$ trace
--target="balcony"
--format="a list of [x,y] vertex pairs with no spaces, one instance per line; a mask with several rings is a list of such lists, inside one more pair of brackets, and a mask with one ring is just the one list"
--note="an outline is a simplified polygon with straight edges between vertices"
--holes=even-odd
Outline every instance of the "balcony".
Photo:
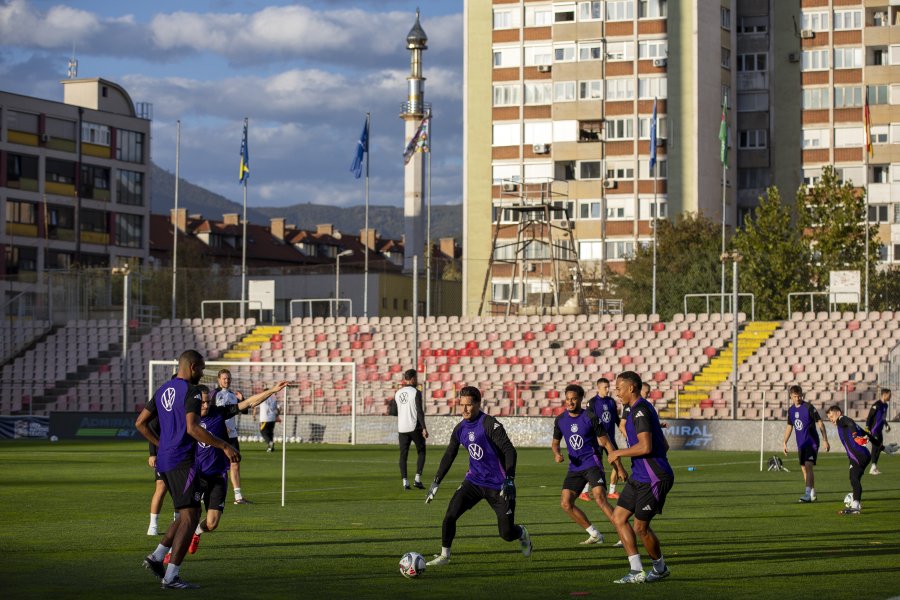
[[868,199],[870,202],[881,203],[896,201],[900,201],[900,183],[870,183],[868,186]]
[[762,71],[756,72],[741,72],[737,73],[737,85],[738,91],[757,90],[768,89],[768,72]]
[[36,224],[19,223],[6,221],[5,230],[8,235],[28,237],[37,237],[38,233],[38,229]]

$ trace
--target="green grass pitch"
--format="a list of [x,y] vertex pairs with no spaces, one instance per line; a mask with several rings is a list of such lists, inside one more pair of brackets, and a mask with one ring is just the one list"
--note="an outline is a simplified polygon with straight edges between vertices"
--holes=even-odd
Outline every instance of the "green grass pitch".
[[[629,568],[622,549],[611,547],[617,537],[596,506],[580,503],[607,538],[604,546],[579,546],[586,534],[567,518],[557,504],[566,466],[554,464],[549,448],[519,450],[517,521],[528,525],[536,548],[530,560],[521,556],[518,543],[506,543],[498,538],[493,512],[483,503],[461,518],[451,565],[432,568],[417,580],[406,580],[398,574],[397,562],[405,551],[417,551],[429,558],[440,549],[440,526],[446,506],[467,465],[467,457],[461,453],[432,505],[425,505],[423,490],[403,491],[399,482],[396,447],[289,446],[286,506],[280,507],[281,454],[266,454],[260,444],[243,444],[242,486],[252,505],[227,507],[219,530],[204,536],[199,552],[184,561],[181,575],[203,589],[185,594],[210,598],[450,598],[503,600],[525,598],[774,598],[783,599],[885,598],[900,595],[900,459],[886,455],[881,462],[882,476],[864,476],[863,515],[844,518],[836,514],[849,487],[846,456],[840,450],[821,455],[816,472],[819,501],[812,505],[797,504],[803,489],[795,454],[784,461],[791,473],[759,473],[758,454],[688,451],[670,453],[677,477],[663,515],[653,521],[673,576],[654,585],[622,586],[611,584]],[[158,581],[139,565],[158,540],[145,535],[153,477],[146,463],[146,444],[134,442],[0,442],[0,592],[3,598],[138,598],[180,593],[160,590]],[[424,480],[431,480],[444,448],[430,446]],[[167,498],[161,522],[172,506]]]

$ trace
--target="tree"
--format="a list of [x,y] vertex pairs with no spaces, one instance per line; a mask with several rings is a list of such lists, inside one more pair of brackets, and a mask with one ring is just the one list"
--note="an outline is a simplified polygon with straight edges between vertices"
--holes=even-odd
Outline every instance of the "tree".
[[[720,288],[720,273],[721,231],[720,226],[701,215],[688,214],[678,217],[674,223],[667,220],[659,221],[657,259],[657,311],[662,319],[669,320],[673,314],[683,312],[684,295],[692,293],[718,293]],[[652,306],[652,244],[638,248],[632,258],[628,260],[624,274],[611,276],[610,282],[617,295],[623,299],[626,311],[630,313],[650,313]]]
[[889,310],[896,311],[900,311],[900,267],[895,266],[878,272],[870,282],[870,306],[873,310],[884,311]]
[[809,290],[811,254],[808,240],[804,239],[793,210],[782,202],[778,189],[772,186],[760,200],[760,204],[746,221],[744,229],[737,232],[732,245],[742,256],[739,270],[740,291],[754,293],[757,317],[763,320],[784,319],[787,315],[787,298],[789,293]]
[[831,271],[857,270],[864,276],[866,262],[865,227],[869,226],[869,272],[870,279],[874,278],[878,255],[878,243],[877,227],[867,225],[865,198],[865,191],[854,187],[852,182],[842,182],[833,167],[826,166],[819,181],[812,186],[801,186],[797,193],[797,202],[800,224],[812,247],[811,275],[813,288],[824,291],[828,286]]

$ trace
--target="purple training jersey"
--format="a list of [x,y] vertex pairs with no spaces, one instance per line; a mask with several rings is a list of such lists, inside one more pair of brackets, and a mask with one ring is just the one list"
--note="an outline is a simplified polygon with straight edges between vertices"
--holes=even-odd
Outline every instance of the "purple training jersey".
[[668,445],[666,441],[656,412],[652,405],[643,398],[639,398],[631,407],[627,417],[625,425],[627,440],[630,448],[638,443],[638,433],[650,432],[652,447],[651,452],[645,455],[632,457],[632,479],[638,482],[654,484],[664,479],[674,479],[674,473],[666,457]]
[[864,466],[869,463],[871,456],[869,451],[865,445],[865,441],[862,446],[856,442],[856,438],[866,439],[864,433],[853,420],[843,414],[838,420],[836,424],[839,437],[851,462],[860,465]]
[[[196,464],[201,474],[206,475],[217,475],[227,472],[230,467],[230,463],[223,451],[198,441],[196,456]],[[201,417],[201,426],[213,435],[221,439],[228,439],[228,433],[226,421],[240,412],[236,404],[219,406],[210,405],[206,416]]]
[[817,410],[809,403],[802,400],[799,406],[791,405],[788,411],[788,424],[793,427],[796,435],[797,449],[810,447],[815,450],[818,450],[820,440],[815,426],[817,422],[821,420]]
[[186,417],[188,413],[200,414],[201,393],[196,387],[186,380],[175,377],[164,384],[157,390],[147,409],[158,417],[160,434],[156,470],[160,473],[164,473],[184,464],[189,465],[193,464],[196,444],[196,440],[186,432]]
[[602,468],[601,453],[601,448],[597,440],[600,435],[605,435],[600,428],[597,416],[591,412],[583,409],[574,417],[567,411],[562,413],[555,419],[553,436],[555,440],[565,439],[570,462],[569,467],[569,472],[580,471],[594,467]]
[[617,409],[617,405],[614,399],[610,396],[602,397],[595,395],[589,402],[588,409],[596,415],[602,428],[615,447],[615,433],[619,421]]
[[866,421],[866,425],[871,433],[875,436],[880,438],[882,435],[882,431],[885,425],[887,413],[887,404],[878,399],[872,406],[868,417]]
[[[454,432],[458,437],[457,442],[467,449],[470,457],[468,470],[465,479],[476,485],[493,489],[500,490],[506,477],[505,469],[498,453],[488,437],[484,424],[486,414],[482,412],[475,421],[471,422],[464,419]],[[499,423],[495,422],[495,426],[500,427]]]

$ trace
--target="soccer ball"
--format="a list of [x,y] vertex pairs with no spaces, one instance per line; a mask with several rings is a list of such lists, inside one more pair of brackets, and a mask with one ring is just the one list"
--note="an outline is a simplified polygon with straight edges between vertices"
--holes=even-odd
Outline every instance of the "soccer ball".
[[399,566],[399,570],[402,575],[407,578],[415,578],[425,572],[426,564],[424,557],[420,554],[416,552],[408,552],[400,559]]
[[853,493],[849,493],[845,496],[844,501],[845,507],[849,508],[852,504],[853,500]]

